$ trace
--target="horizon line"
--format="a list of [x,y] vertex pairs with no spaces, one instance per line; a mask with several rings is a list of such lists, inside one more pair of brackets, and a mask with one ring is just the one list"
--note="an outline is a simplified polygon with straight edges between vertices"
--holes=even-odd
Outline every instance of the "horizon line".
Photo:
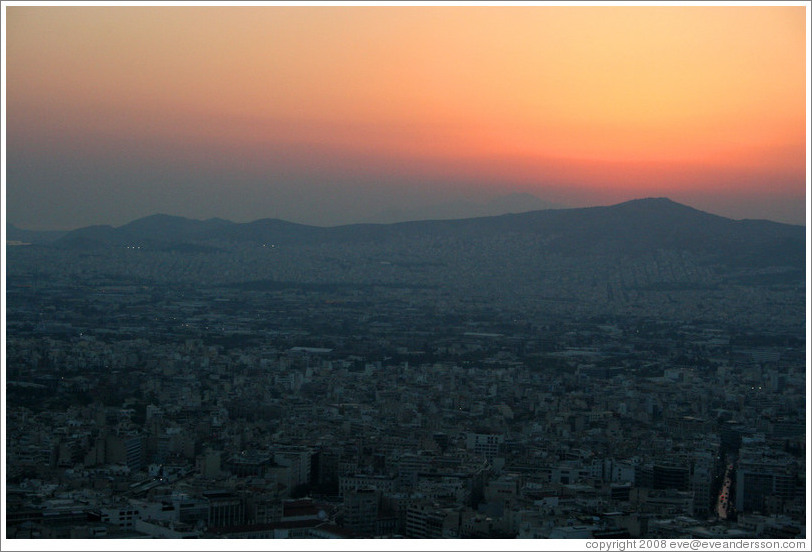
[[[509,211],[504,213],[489,215],[484,215],[418,218],[399,221],[379,222],[359,221],[328,225],[322,225],[298,222],[274,216],[262,217],[241,222],[218,216],[203,218],[198,218],[162,212],[157,212],[137,217],[119,225],[104,223],[89,224],[65,229],[54,229],[46,230],[22,227],[10,222],[6,216],[6,229],[12,227],[17,230],[29,232],[68,233],[80,229],[96,227],[106,227],[117,229],[147,218],[161,216],[199,222],[206,222],[218,220],[234,224],[251,224],[259,221],[270,220],[276,220],[290,224],[328,229],[351,226],[372,225],[381,226],[419,222],[467,220],[496,217],[546,211],[559,211],[604,208],[609,208],[642,201],[663,200],[704,213],[734,221],[761,221],[792,226],[806,227],[806,222],[798,223],[784,222],[766,218],[734,218],[697,208],[689,204],[676,201],[667,196],[645,196],[615,203],[579,206],[568,206],[564,205],[537,209],[530,209],[519,211]],[[525,193],[517,195],[528,195],[544,201],[533,194]],[[508,197],[514,194],[499,197]]]

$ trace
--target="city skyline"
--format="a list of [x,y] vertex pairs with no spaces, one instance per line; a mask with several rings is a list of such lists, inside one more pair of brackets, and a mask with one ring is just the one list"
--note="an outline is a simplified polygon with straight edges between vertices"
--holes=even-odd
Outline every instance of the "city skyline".
[[95,224],[119,225],[158,212],[199,219],[218,217],[240,222],[268,218],[325,226],[380,220],[395,209],[417,212],[444,203],[484,203],[505,195],[524,193],[567,207],[606,205],[643,197],[666,197],[721,216],[804,224],[806,217],[806,7],[788,6],[397,6],[101,7],[7,6],[6,167],[7,221],[30,230],[69,229]]

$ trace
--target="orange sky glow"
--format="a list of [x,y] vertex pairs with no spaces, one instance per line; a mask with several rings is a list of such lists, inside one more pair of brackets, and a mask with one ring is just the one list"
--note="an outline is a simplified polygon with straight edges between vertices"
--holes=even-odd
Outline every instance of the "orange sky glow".
[[[374,178],[383,189],[392,170],[411,178],[471,182],[481,190],[522,190],[544,197],[547,189],[582,202],[685,193],[745,194],[803,199],[806,187],[806,8],[802,6],[666,7],[439,6],[321,7],[101,7],[7,7],[7,107],[8,151],[82,156],[95,161],[128,155],[146,163],[172,162],[237,171],[259,179],[304,171]],[[801,209],[792,222],[804,223]]]

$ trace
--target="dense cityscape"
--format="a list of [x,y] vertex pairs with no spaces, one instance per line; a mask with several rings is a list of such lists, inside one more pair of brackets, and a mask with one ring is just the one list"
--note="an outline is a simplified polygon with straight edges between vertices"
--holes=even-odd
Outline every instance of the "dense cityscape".
[[592,257],[547,254],[544,261],[515,253],[540,247],[524,234],[471,243],[440,235],[435,240],[287,247],[274,243],[209,244],[213,249],[159,250],[136,244],[104,249],[16,245],[8,246],[6,393],[7,536],[17,538],[806,538],[806,371],[804,283],[773,266],[730,276],[683,252],[666,250],[599,263]]
[[0,550],[42,550],[515,550],[812,550],[809,436],[811,383],[809,146],[810,2],[315,2],[308,0],[221,2],[0,0],[2,55],[0,416]]

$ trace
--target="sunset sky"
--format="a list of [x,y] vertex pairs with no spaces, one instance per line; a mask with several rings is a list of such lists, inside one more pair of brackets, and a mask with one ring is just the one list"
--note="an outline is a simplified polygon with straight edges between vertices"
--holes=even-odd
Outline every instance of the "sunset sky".
[[480,201],[520,191],[566,206],[607,205],[638,197],[664,197],[731,218],[764,218],[803,225],[806,220],[806,6],[488,6],[351,6],[151,7],[136,6],[58,7],[12,6],[6,8],[7,219],[27,229],[66,229],[93,224],[119,225],[158,212],[203,219],[215,216],[243,222],[271,216],[320,226],[363,221],[382,211],[459,200]]

